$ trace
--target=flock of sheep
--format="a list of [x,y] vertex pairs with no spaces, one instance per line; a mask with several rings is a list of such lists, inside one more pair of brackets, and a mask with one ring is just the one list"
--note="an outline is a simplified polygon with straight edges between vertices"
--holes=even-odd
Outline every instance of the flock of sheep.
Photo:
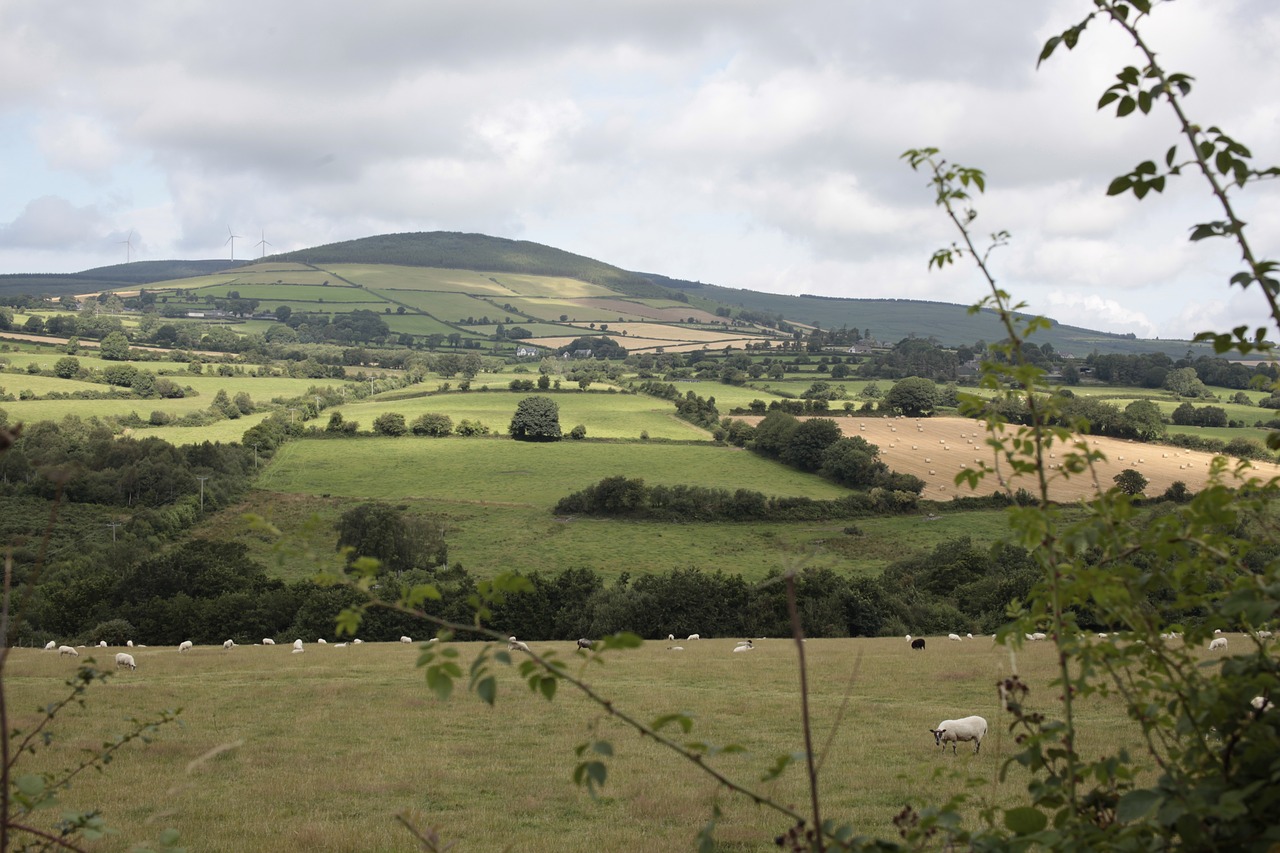
[[[957,719],[947,719],[940,722],[937,727],[929,730],[935,739],[935,745],[944,749],[949,742],[955,755],[959,742],[974,742],[974,755],[980,752],[981,743],[988,731],[988,721],[977,714]],[[115,654],[116,667],[137,670],[137,665],[132,653],[121,652]],[[49,641],[44,648],[47,652],[56,648],[60,656],[79,657],[77,648],[67,645],[57,645],[55,641]],[[1266,696],[1257,696],[1250,702],[1254,710],[1260,713],[1270,711],[1274,705]],[[1208,651],[1225,651],[1229,645],[1226,636],[1215,636],[1208,644]],[[510,635],[507,646],[508,651],[530,652],[529,645]],[[907,634],[906,639],[912,650],[922,651],[926,650],[926,639]],[[752,651],[755,647],[751,639],[737,642],[731,652],[740,653]],[[1034,642],[1049,639],[1044,632],[1026,633],[1026,640]],[[587,638],[581,638],[577,640],[577,649],[591,650],[595,644]],[[305,653],[304,641],[299,638],[294,641],[291,654]],[[950,633],[947,638],[952,643],[975,638],[968,632],[963,639],[958,633]],[[190,651],[194,646],[190,640],[180,643],[177,649],[179,653]],[[1260,639],[1272,638],[1272,632],[1264,630],[1256,633]],[[223,649],[230,650],[237,645],[231,638],[223,643]],[[259,645],[275,645],[275,639],[265,637]],[[399,643],[411,644],[413,640],[408,636],[400,636]],[[698,633],[688,635],[686,642],[702,639]],[[1162,639],[1177,639],[1180,634],[1161,634]],[[684,646],[674,645],[666,647],[672,651],[684,651]],[[336,648],[347,647],[347,641],[333,644]],[[1107,639],[1109,635],[1103,631],[1096,635],[1101,639]],[[101,640],[96,647],[107,648],[107,643]],[[677,639],[670,633],[666,640],[673,642]],[[353,639],[350,644],[361,644],[363,640]],[[324,638],[319,638],[318,644],[328,644]],[[131,640],[125,644],[131,649],[135,646]],[[1215,635],[1222,635],[1221,630],[1215,630]],[[432,638],[426,642],[436,642],[438,638]]]

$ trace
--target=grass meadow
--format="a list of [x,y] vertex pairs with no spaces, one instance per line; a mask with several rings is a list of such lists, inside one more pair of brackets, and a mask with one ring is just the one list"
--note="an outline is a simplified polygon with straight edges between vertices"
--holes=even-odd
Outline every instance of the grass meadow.
[[[181,655],[173,648],[134,649],[139,669],[114,675],[55,725],[53,746],[21,761],[22,772],[66,766],[125,728],[124,718],[181,706],[183,726],[164,728],[151,745],[129,744],[102,773],[82,774],[60,799],[64,808],[100,807],[118,835],[87,849],[120,852],[172,825],[186,847],[203,851],[409,851],[417,848],[393,815],[405,813],[468,851],[668,853],[695,849],[694,836],[718,802],[724,813],[716,833],[722,850],[769,852],[788,820],[724,791],[689,762],[621,727],[567,686],[552,703],[530,693],[514,669],[498,664],[499,694],[493,709],[461,690],[444,702],[427,690],[414,645],[319,646],[308,636],[305,654],[292,655],[289,646],[200,647]],[[1025,798],[1024,775],[1015,767],[1003,783],[997,773],[1013,749],[997,708],[995,681],[1015,668],[1031,686],[1029,708],[1052,713],[1053,646],[1036,642],[1014,655],[985,638],[956,643],[933,637],[923,654],[896,639],[814,640],[806,644],[815,742],[826,745],[821,766],[824,817],[852,824],[858,832],[896,838],[891,818],[906,804],[938,803],[964,791],[972,797],[970,821],[983,800],[1013,805]],[[773,783],[757,782],[778,756],[802,750],[795,644],[783,639],[762,640],[751,653],[732,654],[735,637],[679,643],[648,641],[640,649],[609,653],[604,666],[579,664],[568,643],[534,643],[537,651],[556,650],[602,694],[643,721],[677,710],[695,718],[693,732],[677,739],[744,746],[748,752],[707,759],[728,776],[787,804],[805,804],[808,798],[798,764]],[[13,650],[5,674],[12,725],[26,730],[39,718],[36,709],[60,696],[76,664],[51,652]],[[1091,698],[1076,704],[1081,751],[1088,756],[1125,747],[1141,753],[1138,737],[1112,700]],[[613,741],[608,780],[598,800],[571,783],[576,745],[598,739]],[[935,747],[930,731],[940,720],[977,713],[987,718],[991,729],[979,755],[962,743],[957,754]],[[483,644],[455,643],[464,671]],[[90,650],[106,661],[115,650]]]

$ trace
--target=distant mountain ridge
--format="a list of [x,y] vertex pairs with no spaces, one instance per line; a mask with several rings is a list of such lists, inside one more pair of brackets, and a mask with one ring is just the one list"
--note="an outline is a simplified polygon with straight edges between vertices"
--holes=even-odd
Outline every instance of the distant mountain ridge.
[[[761,317],[780,318],[797,325],[856,329],[879,342],[891,344],[908,337],[931,338],[946,346],[972,345],[980,341],[995,342],[1006,337],[996,315],[990,311],[971,313],[965,305],[928,301],[779,295],[689,281],[660,274],[628,271],[597,260],[533,242],[468,233],[436,231],[376,235],[248,260],[182,260],[140,261],[91,269],[72,274],[0,274],[0,295],[61,295],[110,290],[133,290],[141,286],[230,271],[246,265],[290,262],[322,266],[336,264],[383,264],[574,278],[606,287],[628,297],[681,301],[712,311],[739,308]],[[1092,352],[1119,353],[1163,352],[1177,358],[1188,352],[1211,354],[1209,346],[1184,341],[1139,339],[1135,336],[1089,330],[1054,322],[1049,330],[1037,333],[1036,343],[1050,343],[1056,351],[1082,357]]]

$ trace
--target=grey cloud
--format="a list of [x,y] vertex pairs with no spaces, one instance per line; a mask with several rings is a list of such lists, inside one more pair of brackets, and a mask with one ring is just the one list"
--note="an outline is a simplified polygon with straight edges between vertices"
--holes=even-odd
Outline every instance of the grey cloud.
[[0,248],[19,248],[52,249],[66,246],[80,248],[95,246],[103,241],[102,233],[106,230],[104,217],[94,206],[76,207],[65,199],[55,196],[45,196],[30,201],[13,221],[0,226]]

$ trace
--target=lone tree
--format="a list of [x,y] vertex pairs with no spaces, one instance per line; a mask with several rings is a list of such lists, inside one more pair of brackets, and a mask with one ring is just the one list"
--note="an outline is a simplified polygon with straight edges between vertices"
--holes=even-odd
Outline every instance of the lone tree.
[[926,417],[931,415],[938,402],[938,393],[936,384],[931,380],[919,377],[908,377],[897,382],[884,397],[884,402],[891,410],[909,417]]
[[1119,489],[1127,495],[1141,495],[1149,482],[1147,478],[1135,469],[1127,468],[1115,475],[1113,479]]
[[548,397],[535,395],[522,399],[519,403],[508,430],[513,439],[532,441],[559,441],[563,437],[558,417],[558,405]]
[[380,502],[370,502],[345,511],[337,523],[338,538],[337,549],[350,548],[348,555],[349,564],[357,555],[377,558],[381,561],[383,570],[397,573],[418,569],[430,569],[447,563],[447,549],[442,526],[434,520],[418,516],[408,516],[397,508]]

